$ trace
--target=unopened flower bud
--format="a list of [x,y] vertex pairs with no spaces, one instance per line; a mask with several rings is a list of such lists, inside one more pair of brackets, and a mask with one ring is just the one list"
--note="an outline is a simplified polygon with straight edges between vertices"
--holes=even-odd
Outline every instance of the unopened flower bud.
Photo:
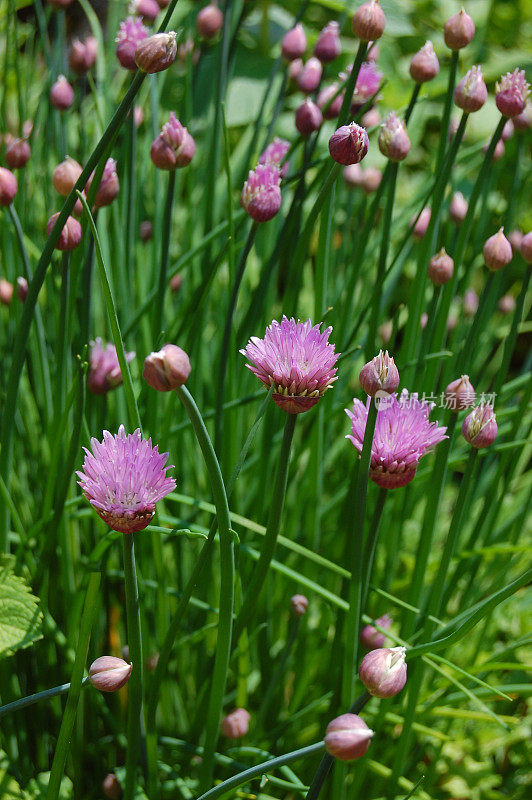
[[430,222],[431,216],[431,209],[428,207],[424,207],[416,222],[416,216],[411,220],[410,225],[413,225],[412,233],[415,238],[419,239],[423,238],[428,228]]
[[370,128],[374,128],[381,123],[381,116],[379,111],[377,107],[373,107],[363,114],[361,121],[363,126],[367,129]]
[[488,94],[487,89],[480,66],[473,66],[456,86],[454,97],[455,104],[464,111],[470,113],[478,111],[485,104]]
[[365,129],[354,122],[352,122],[347,125],[342,126],[336,130],[329,140],[329,152],[334,161],[343,165],[348,165],[360,162],[367,154],[369,145],[369,141],[367,133]]
[[145,358],[143,376],[146,381],[153,389],[163,392],[170,391],[184,384],[190,375],[191,368],[188,355],[178,346],[171,344],[166,344],[157,352],[151,353]]
[[127,663],[122,659],[111,656],[101,656],[92,663],[89,670],[89,676],[91,684],[100,691],[105,692],[114,692],[120,689],[128,682],[133,666],[131,663]]
[[428,321],[428,315],[425,311],[421,314],[420,321],[420,327],[422,331],[426,328]]
[[74,100],[74,90],[64,75],[60,75],[50,89],[50,101],[55,108],[62,111],[66,110],[71,107]]
[[362,178],[362,184],[361,184],[364,194],[370,194],[376,192],[379,187],[382,180],[382,173],[378,168],[369,166],[363,171]]
[[455,192],[452,197],[449,209],[449,216],[455,224],[459,224],[464,220],[468,210],[468,204],[461,192]]
[[89,36],[83,42],[76,38],[71,45],[69,55],[69,64],[72,71],[79,75],[87,73],[94,65],[97,57],[98,46],[97,39],[93,36]]
[[497,425],[496,418],[493,407],[488,404],[475,407],[471,413],[464,420],[462,426],[462,434],[467,442],[477,449],[488,447],[493,443],[497,435]]
[[374,733],[358,715],[347,713],[334,719],[328,724],[324,738],[326,751],[334,757],[342,761],[351,761],[364,755],[367,751]]
[[282,42],[282,54],[284,59],[288,61],[293,61],[302,57],[307,49],[307,42],[303,27],[299,22],[295,27],[288,31],[284,36]]
[[[55,248],[62,251],[69,251],[74,249],[80,244],[82,237],[82,229],[80,223],[73,217],[69,215],[63,228],[55,245]],[[49,236],[56,221],[59,216],[59,212],[52,215],[48,221],[46,228],[47,237]]]
[[523,258],[528,264],[532,263],[532,231],[523,236],[520,245],[520,251]]
[[366,55],[366,61],[376,62],[379,58],[380,52],[379,48],[377,44],[373,44],[368,51]]
[[215,4],[209,4],[200,10],[196,19],[196,27],[199,34],[206,39],[212,39],[216,36],[223,26],[223,22],[224,20],[222,11]]
[[496,103],[497,107],[503,116],[510,117],[515,117],[521,114],[524,110],[526,106],[526,102],[530,92],[530,86],[526,80],[525,72],[516,68],[513,73],[508,73],[502,76],[500,80],[496,85]]
[[[95,208],[99,208],[107,206],[111,204],[118,194],[120,186],[118,176],[116,170],[116,161],[109,157],[105,165],[101,180],[94,199],[94,204]],[[94,177],[94,172],[88,180],[85,192],[89,193]]]
[[121,786],[115,774],[110,772],[104,779],[102,783],[102,790],[105,796],[109,800],[121,800],[123,794]]
[[295,116],[295,124],[298,131],[303,137],[307,137],[320,128],[323,120],[322,113],[316,104],[308,98],[297,108]]
[[357,163],[346,166],[343,171],[343,178],[348,187],[358,187],[362,185],[363,171],[361,165]]
[[505,124],[502,132],[501,137],[504,142],[508,141],[513,136],[515,131],[513,121],[512,119],[508,119]]
[[129,7],[129,13],[139,15],[144,21],[153,22],[156,18],[160,11],[159,3],[155,0],[131,0]]
[[135,60],[135,55],[137,48],[141,42],[149,36],[149,32],[140,19],[135,17],[129,17],[120,24],[116,40],[117,45],[116,50],[116,55],[121,66],[130,71],[135,71],[137,67]]
[[31,151],[29,143],[24,139],[16,139],[6,148],[5,155],[5,159],[7,166],[11,169],[19,169],[24,167],[30,159]]
[[527,130],[531,127],[532,119],[532,106],[529,104],[527,104],[524,110],[519,114],[513,118],[514,129],[518,132],[522,132]]
[[463,306],[464,315],[467,317],[472,317],[477,312],[479,303],[479,299],[477,293],[472,289],[467,289],[464,295]]
[[191,161],[195,152],[195,141],[188,131],[177,119],[173,111],[171,112],[169,120],[163,127],[159,135],[152,144],[150,151],[150,156],[155,166],[161,169],[171,170],[187,166]]
[[439,62],[435,52],[431,41],[429,40],[412,58],[410,64],[410,74],[413,80],[417,83],[423,83],[431,80],[437,76],[439,72]]
[[13,285],[10,282],[3,278],[0,278],[0,303],[4,305],[9,306],[12,300],[14,289]]
[[293,60],[289,62],[288,67],[288,78],[290,82],[295,83],[298,79],[303,69],[304,64],[301,58]]
[[339,86],[336,82],[318,92],[317,104],[326,120],[337,119],[341,109],[343,100],[343,93],[339,91]]
[[475,25],[473,19],[462,9],[458,13],[453,16],[445,23],[444,30],[444,40],[446,45],[452,50],[458,50],[467,46],[473,39],[475,32]]
[[231,739],[236,739],[241,738],[248,733],[250,718],[251,718],[249,712],[243,708],[237,708],[222,719],[221,726],[221,730],[224,736]]
[[145,243],[151,239],[153,235],[153,224],[148,220],[143,220],[139,226],[139,232],[141,241]]
[[483,247],[483,255],[486,266],[493,271],[497,271],[508,264],[512,259],[512,248],[510,243],[504,235],[504,230],[502,227],[497,233],[489,238],[485,243]]
[[241,193],[241,205],[256,222],[266,222],[273,218],[278,212],[281,206],[281,196],[280,185],[281,179],[279,169],[273,166],[258,164],[255,170],[250,171]]
[[454,261],[446,252],[442,246],[441,250],[430,259],[428,270],[428,274],[430,279],[435,285],[440,286],[446,284],[452,277],[454,269]]
[[388,351],[382,351],[369,362],[364,365],[359,374],[359,380],[361,387],[369,396],[374,397],[377,393],[384,392],[388,394],[393,394],[397,389],[399,385],[400,379],[399,373],[393,358],[389,356]]
[[515,298],[510,294],[504,294],[500,299],[498,304],[498,308],[501,313],[505,315],[511,314],[515,310],[516,304]]
[[141,106],[135,105],[133,110],[134,124],[137,129],[143,124],[144,120],[144,112]]
[[363,42],[375,41],[381,37],[384,31],[386,23],[386,18],[384,13],[377,0],[370,0],[358,8],[353,17],[352,24],[353,33]]
[[322,75],[322,65],[320,60],[314,57],[310,57],[305,63],[297,79],[298,85],[301,91],[307,94],[314,92],[318,87],[320,83]]
[[294,616],[299,617],[303,616],[306,612],[308,607],[309,602],[307,597],[301,594],[297,594],[291,597],[291,606],[292,612]]
[[11,204],[18,191],[18,184],[15,175],[8,169],[0,167],[0,207],[6,207]]
[[[366,625],[362,630],[360,634],[360,640],[364,647],[370,650],[383,647],[386,641],[386,635],[372,625]],[[392,623],[392,619],[387,613],[375,620],[376,624],[381,628],[385,630],[389,630]]]
[[169,285],[172,292],[177,293],[180,289],[182,285],[183,281],[183,277],[181,273],[177,273],[169,280]]
[[445,397],[447,401],[447,406],[452,410],[456,412],[467,408],[473,405],[475,401],[475,391],[469,379],[469,375],[463,375],[458,379],[453,381],[445,388]]
[[158,653],[154,653],[146,659],[146,670],[149,672],[154,672],[157,667],[160,657]]
[[17,279],[17,297],[21,302],[25,302],[28,292],[28,280],[20,275]]
[[409,153],[411,144],[406,128],[402,120],[396,116],[395,112],[391,112],[384,123],[381,126],[378,142],[380,152],[391,161],[398,162],[404,160]]
[[330,21],[322,30],[316,43],[314,50],[315,56],[323,63],[329,63],[341,54],[341,44],[339,34],[339,24],[335,21]]
[[359,678],[370,694],[379,698],[388,698],[396,695],[404,688],[407,678],[407,667],[405,659],[406,649],[402,647],[374,649],[363,658],[359,670]]
[[378,330],[378,334],[385,345],[390,341],[393,331],[393,324],[391,320],[387,320],[379,326]]
[[[505,152],[505,146],[504,142],[501,137],[496,144],[492,157],[494,162],[498,161],[504,156]],[[489,146],[489,141],[483,146],[483,153],[487,153]]]
[[512,249],[513,253],[520,252],[520,248],[523,237],[523,233],[518,229],[514,229],[508,236],[508,241],[509,239]]
[[148,37],[140,42],[135,52],[135,63],[143,72],[151,74],[157,73],[168,69],[175,60],[177,55],[177,34],[172,31],[167,33],[159,33]]
[[83,170],[80,164],[72,158],[68,157],[54,169],[52,180],[54,187],[60,195],[66,197],[72,190],[80,176]]

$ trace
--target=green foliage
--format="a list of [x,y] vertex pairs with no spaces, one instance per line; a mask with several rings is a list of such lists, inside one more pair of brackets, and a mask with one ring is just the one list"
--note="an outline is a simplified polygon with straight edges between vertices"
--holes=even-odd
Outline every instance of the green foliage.
[[38,598],[34,597],[24,579],[14,574],[14,561],[11,557],[1,556],[0,561],[0,658],[4,658],[19,650],[27,647],[42,637],[42,613],[38,606]]

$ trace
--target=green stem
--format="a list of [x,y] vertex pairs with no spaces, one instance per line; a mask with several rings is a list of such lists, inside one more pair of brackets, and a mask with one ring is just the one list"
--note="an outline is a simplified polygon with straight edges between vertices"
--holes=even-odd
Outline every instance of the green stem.
[[176,170],[171,170],[169,174],[167,193],[164,212],[161,251],[161,259],[159,277],[156,300],[153,306],[153,315],[152,332],[153,344],[155,347],[158,334],[164,330],[164,302],[168,281],[168,269],[170,236],[176,177]]
[[143,684],[143,670],[139,599],[134,550],[135,534],[123,534],[124,582],[126,605],[127,631],[129,654],[133,666],[128,686],[127,734],[126,775],[124,794],[124,800],[130,800],[134,797],[137,784],[136,774],[140,753],[141,719]]
[[[45,690],[19,699],[0,707],[0,718],[15,711],[28,707],[43,700],[45,700],[65,694],[70,690],[71,682]],[[82,682],[82,688],[89,684],[89,678],[85,677]]]
[[444,158],[448,140],[450,118],[453,105],[453,101],[459,57],[459,51],[455,49],[452,53],[448,79],[448,84],[443,111],[440,136],[436,166],[436,174],[440,171]]
[[345,85],[345,93],[337,123],[338,127],[345,125],[349,118],[350,112],[350,108],[356,83],[360,69],[366,55],[368,47],[368,43],[360,41],[351,72]]
[[[125,249],[125,253],[126,275],[130,276],[134,275],[134,271],[135,261],[134,256],[135,234],[135,210],[136,188],[135,172],[136,150],[136,128],[134,116],[134,108],[132,107],[129,113],[127,125],[127,159],[126,163],[127,181],[126,212]],[[128,301],[129,301],[131,281],[124,281],[122,284],[122,290],[125,294]],[[130,306],[130,301],[123,305]]]
[[374,559],[377,543],[380,524],[385,503],[389,493],[387,489],[380,487],[365,548],[363,574],[363,579],[364,583],[363,590],[363,601],[362,608],[364,609],[366,602],[373,569]]

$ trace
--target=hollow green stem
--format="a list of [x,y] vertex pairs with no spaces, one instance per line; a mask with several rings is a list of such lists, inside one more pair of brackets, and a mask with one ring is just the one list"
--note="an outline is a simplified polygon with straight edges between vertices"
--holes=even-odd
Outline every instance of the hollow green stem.
[[156,301],[153,305],[153,313],[152,330],[153,346],[155,347],[158,333],[164,330],[164,303],[168,280],[168,272],[169,250],[170,237],[176,178],[176,170],[171,170],[169,174],[167,191],[163,222],[161,249],[161,257],[158,286],[157,289]]
[[128,685],[127,738],[126,765],[126,776],[124,792],[124,800],[133,800],[137,784],[137,768],[140,754],[141,720],[143,685],[143,669],[139,598],[136,571],[134,546],[135,542],[135,534],[123,534],[124,584],[126,604],[127,631],[129,652],[129,656],[133,666]]
[[[0,707],[0,718],[11,713],[28,707],[43,700],[47,700],[65,694],[70,690],[71,682],[55,687],[18,699]],[[89,678],[85,677],[82,681],[82,688],[89,684]]]
[[338,127],[345,125],[349,118],[351,104],[356,83],[360,69],[366,55],[368,47],[367,43],[361,41],[359,45],[351,71],[345,85],[345,93],[337,123]]
[[436,166],[436,174],[440,171],[444,158],[448,140],[450,119],[453,105],[453,101],[456,79],[457,70],[459,61],[459,50],[452,51],[451,61],[449,69],[448,82],[442,117],[440,136]]

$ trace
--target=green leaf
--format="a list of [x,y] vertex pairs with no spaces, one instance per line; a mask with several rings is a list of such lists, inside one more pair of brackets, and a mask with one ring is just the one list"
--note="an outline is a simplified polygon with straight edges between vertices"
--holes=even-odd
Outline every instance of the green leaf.
[[38,599],[32,595],[30,589],[22,578],[14,574],[11,565],[12,561],[2,557],[0,561],[0,658],[10,655],[19,649],[27,647],[42,636],[41,631],[42,614],[38,606]]

